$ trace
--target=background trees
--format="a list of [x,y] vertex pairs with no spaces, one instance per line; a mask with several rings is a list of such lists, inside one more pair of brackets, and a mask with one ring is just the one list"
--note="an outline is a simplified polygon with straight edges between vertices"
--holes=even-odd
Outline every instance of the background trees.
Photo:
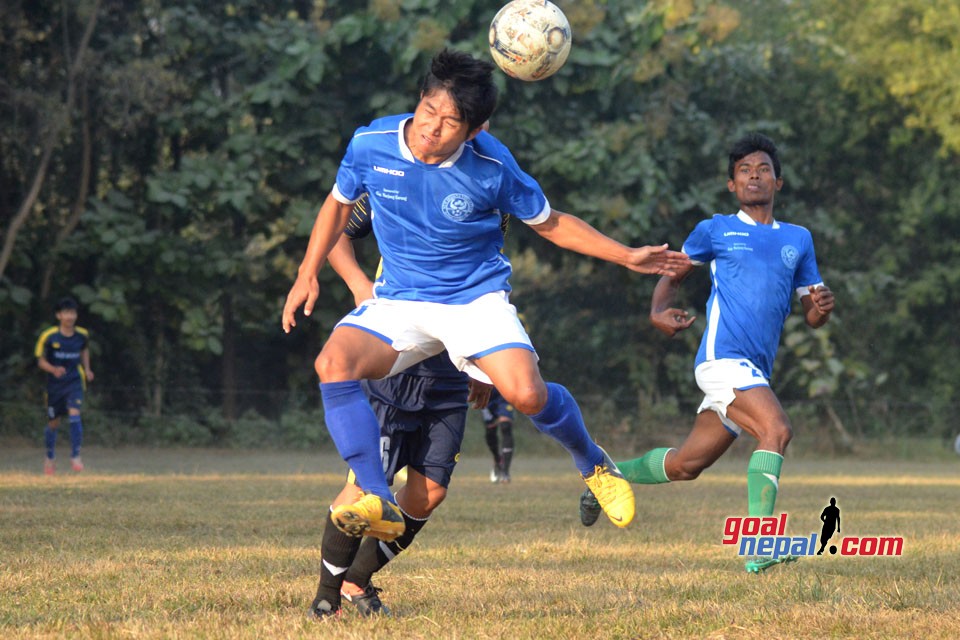
[[[278,312],[304,248],[315,211],[333,182],[337,161],[354,128],[376,116],[413,107],[420,74],[435,50],[448,44],[485,56],[486,27],[500,0],[374,0],[364,5],[345,1],[43,0],[0,8],[0,247],[0,433],[34,433],[42,384],[31,350],[56,298],[70,291],[83,302],[82,320],[93,332],[98,379],[92,407],[102,415],[100,438],[198,442],[301,442],[322,439],[315,415],[317,400],[310,362],[333,322],[350,305],[347,292],[326,269],[321,311],[288,337],[279,332]],[[789,325],[776,374],[778,389],[801,419],[867,435],[893,431],[947,435],[960,352],[949,319],[957,307],[957,149],[957,9],[947,2],[865,2],[853,9],[838,1],[583,0],[562,2],[576,40],[567,67],[546,82],[526,84],[498,76],[503,93],[492,129],[543,184],[555,207],[576,213],[626,243],[681,242],[698,219],[733,205],[724,185],[727,144],[752,128],[770,133],[782,146],[787,183],[777,214],[812,228],[825,277],[839,295],[839,309],[828,329],[814,333]],[[600,263],[562,255],[516,223],[508,235],[516,295],[550,376],[566,381],[584,397],[598,429],[616,430],[627,439],[683,414],[697,401],[690,368],[697,334],[670,342],[653,335],[646,317],[653,281]],[[690,289],[688,305],[701,314],[705,279]]]

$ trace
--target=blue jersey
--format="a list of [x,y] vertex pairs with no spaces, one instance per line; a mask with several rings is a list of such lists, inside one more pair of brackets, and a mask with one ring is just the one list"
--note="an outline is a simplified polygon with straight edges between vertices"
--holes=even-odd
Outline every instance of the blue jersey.
[[55,326],[47,329],[41,334],[36,344],[34,354],[37,359],[44,358],[53,366],[63,366],[67,371],[62,377],[57,378],[51,374],[47,374],[47,390],[66,386],[78,382],[85,384],[85,373],[82,366],[82,352],[88,347],[88,331],[81,327],[75,327],[73,335],[65,336],[60,332],[59,327]]
[[374,230],[383,262],[382,271],[374,286],[377,297],[464,305],[487,293],[510,290],[508,280],[512,270],[508,259],[502,254],[503,238],[500,211],[506,211],[530,224],[539,224],[550,216],[550,206],[537,182],[521,170],[506,147],[486,131],[479,134],[440,164],[426,164],[416,159],[403,140],[404,125],[412,114],[385,117],[357,130],[341,163],[333,192],[335,199],[350,204],[369,192]]
[[696,357],[696,363],[724,358],[749,359],[770,379],[784,323],[791,310],[792,293],[807,294],[807,287],[822,284],[810,232],[801,226],[775,221],[770,225],[758,224],[744,213],[733,215],[716,215],[699,223],[684,242],[683,251],[696,263],[709,263],[712,286],[706,309],[707,326]]
[[[422,361],[394,376],[378,380],[366,380],[362,383],[368,396],[375,401],[404,412],[413,413],[424,411],[435,412],[467,408],[468,386],[468,375],[456,369],[446,351]],[[353,240],[363,238],[370,234],[372,224],[368,199],[365,194],[356,204],[344,233]],[[384,429],[418,430],[424,421],[416,416],[402,416],[396,412],[390,412],[394,424],[389,425],[381,421]]]

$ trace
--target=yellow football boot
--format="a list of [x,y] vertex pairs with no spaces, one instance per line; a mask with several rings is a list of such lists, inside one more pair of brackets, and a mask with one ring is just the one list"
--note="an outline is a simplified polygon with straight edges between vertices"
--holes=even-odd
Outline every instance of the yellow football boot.
[[628,526],[635,516],[635,501],[632,489],[609,456],[601,449],[605,455],[602,463],[596,466],[592,474],[583,477],[584,481],[597,501],[613,524],[622,528]]
[[341,505],[333,509],[331,516],[334,523],[340,531],[352,537],[367,535],[389,542],[394,540],[405,531],[405,523],[402,514],[396,504],[385,500],[374,494],[368,494],[351,504]]

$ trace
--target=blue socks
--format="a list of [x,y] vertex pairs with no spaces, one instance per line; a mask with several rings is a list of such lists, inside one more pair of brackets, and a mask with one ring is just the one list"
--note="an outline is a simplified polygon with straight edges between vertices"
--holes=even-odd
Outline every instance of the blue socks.
[[[71,458],[79,457],[83,438],[83,432],[82,417],[79,415],[72,415],[68,416],[71,444]],[[46,449],[46,458],[52,461],[55,457],[55,450],[57,435],[57,429],[46,426],[44,433],[44,437]]]
[[380,453],[380,426],[359,381],[320,383],[326,426],[341,456],[345,460],[356,477],[357,483],[367,494],[375,494],[391,503],[395,501],[385,479]]
[[56,432],[56,429],[47,426],[45,429],[44,434],[46,450],[46,456],[48,460],[53,460],[55,456]]
[[596,466],[602,464],[604,458],[602,450],[593,442],[587,430],[580,411],[574,398],[564,386],[554,383],[546,383],[548,394],[547,401],[543,409],[538,413],[529,417],[539,431],[551,437],[558,442],[572,455],[575,465],[583,477],[592,474]]
[[82,420],[80,415],[70,415],[69,418],[71,445],[71,457],[74,458],[79,456],[82,443],[83,431]]

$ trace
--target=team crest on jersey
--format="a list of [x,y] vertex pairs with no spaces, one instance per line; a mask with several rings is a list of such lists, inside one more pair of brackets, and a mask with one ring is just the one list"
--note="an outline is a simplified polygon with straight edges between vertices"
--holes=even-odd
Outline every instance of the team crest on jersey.
[[455,193],[447,196],[442,202],[441,207],[443,214],[450,219],[457,221],[462,221],[472,214],[474,210],[474,204],[468,195],[460,193]]
[[785,245],[781,250],[781,257],[784,264],[790,269],[794,269],[797,263],[799,256],[799,251],[791,245]]

